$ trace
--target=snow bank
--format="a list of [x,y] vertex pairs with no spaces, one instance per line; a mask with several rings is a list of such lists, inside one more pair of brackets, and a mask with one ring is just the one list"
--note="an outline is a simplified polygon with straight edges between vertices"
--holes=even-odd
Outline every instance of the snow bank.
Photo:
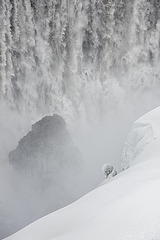
[[[160,130],[160,108],[158,108],[136,121],[127,139],[130,156],[129,166],[132,161],[131,155],[132,156],[137,158],[133,158],[133,162],[140,161],[137,165],[133,166],[114,177],[112,181],[96,189],[74,203],[37,221],[23,229],[17,233],[5,239],[8,240],[83,240],[155,240],[159,240],[160,238],[160,180],[159,138]],[[123,151],[128,153],[126,150]]]
[[159,156],[160,154],[160,107],[158,107],[140,118],[134,123],[130,132],[129,133],[125,143],[123,154],[122,166],[125,169],[138,163],[144,161],[148,160],[154,157],[154,158]]

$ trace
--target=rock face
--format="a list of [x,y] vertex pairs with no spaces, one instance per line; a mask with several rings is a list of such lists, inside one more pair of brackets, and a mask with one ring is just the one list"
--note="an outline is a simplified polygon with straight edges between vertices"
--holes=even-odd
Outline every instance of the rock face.
[[[80,184],[81,186],[82,161],[82,157],[80,153],[73,143],[69,133],[66,128],[66,124],[62,117],[55,114],[52,116],[47,116],[42,119],[34,124],[31,131],[19,141],[19,143],[16,149],[10,152],[9,156],[9,160],[17,174],[19,174],[24,181],[25,178],[25,183],[29,184],[28,190],[30,188],[35,190],[34,194],[40,194],[40,198],[43,199],[39,205],[45,205],[41,209],[45,208],[49,212],[57,209],[68,204],[76,199],[81,196],[79,189]],[[46,210],[43,211],[46,213]]]
[[34,171],[43,175],[48,174],[52,171],[60,171],[65,168],[72,167],[73,169],[76,165],[80,163],[82,159],[81,155],[77,148],[73,144],[69,133],[66,129],[66,124],[62,117],[55,114],[52,116],[47,116],[42,119],[34,124],[31,131],[19,141],[17,148],[11,152],[10,151],[9,158],[10,162],[16,169],[21,170],[28,170],[34,172]]

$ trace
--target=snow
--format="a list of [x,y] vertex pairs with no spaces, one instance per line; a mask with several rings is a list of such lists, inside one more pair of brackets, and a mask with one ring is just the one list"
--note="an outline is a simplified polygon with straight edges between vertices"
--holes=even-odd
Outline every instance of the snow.
[[108,164],[104,164],[102,167],[102,171],[105,176],[105,178],[110,179],[115,176],[117,175],[117,171],[115,170],[114,169],[112,165]]
[[[135,122],[134,126],[141,125],[139,133],[142,138],[137,136],[138,132],[136,128],[136,135],[139,140],[136,145],[132,145],[134,141],[132,139],[126,143],[128,143],[127,147],[133,150],[133,146],[140,146],[141,150],[136,160],[137,164],[133,163],[131,167],[122,172],[116,176],[109,182],[105,181],[102,185],[72,204],[49,215],[38,220],[10,237],[6,238],[6,240],[76,240],[129,240],[160,240],[160,180],[160,158],[159,160],[160,148],[159,146],[160,142],[160,107],[145,115]],[[145,138],[148,127],[143,127],[147,124],[152,131]]]
[[146,114],[140,118],[134,123],[132,128],[127,137],[124,148],[122,165],[124,169],[128,169],[127,168],[143,161],[149,160],[150,159],[154,157],[155,158],[160,155],[160,147],[159,149],[160,141],[160,106],[152,111]]

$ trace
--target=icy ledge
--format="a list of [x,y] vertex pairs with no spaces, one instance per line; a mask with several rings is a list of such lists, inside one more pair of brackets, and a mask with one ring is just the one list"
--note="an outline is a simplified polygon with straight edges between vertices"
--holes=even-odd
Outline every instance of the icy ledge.
[[136,121],[135,122],[132,127],[129,133],[124,146],[123,157],[122,163],[123,169],[125,169],[143,161],[144,161],[155,158],[159,156],[160,156],[160,107],[159,107],[144,115]]
[[[160,142],[159,138],[160,134],[160,108],[158,108],[136,121],[126,141],[128,150],[123,151],[130,155],[129,165],[125,159],[128,166],[135,165],[119,174],[110,182],[96,189],[74,203],[37,221],[13,235],[5,239],[8,240],[92,240],[160,240],[160,158]],[[141,161],[138,164],[134,164],[139,161]]]

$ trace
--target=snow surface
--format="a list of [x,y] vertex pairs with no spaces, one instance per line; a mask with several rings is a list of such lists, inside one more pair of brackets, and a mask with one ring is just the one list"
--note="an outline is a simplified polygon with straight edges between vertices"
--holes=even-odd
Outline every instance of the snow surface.
[[[142,141],[146,143],[142,148],[136,160],[138,163],[114,177],[110,182],[105,182],[99,187],[72,204],[49,215],[38,220],[10,237],[6,238],[6,240],[76,240],[140,240],[160,240],[160,180],[160,161],[159,157],[160,151],[160,107],[145,115],[135,122],[135,124],[148,124],[152,130],[150,134],[142,140],[141,136],[134,147],[141,146]],[[143,133],[139,132],[140,136],[145,135],[144,128],[147,132],[149,127],[143,128]],[[130,141],[130,148],[133,148],[132,141]],[[136,135],[137,137],[138,132],[137,130]]]
[[143,161],[149,160],[157,157],[160,156],[160,106],[152,111],[146,114],[141,117],[134,123],[132,128],[127,137],[124,148],[122,164],[124,169],[125,169]]

